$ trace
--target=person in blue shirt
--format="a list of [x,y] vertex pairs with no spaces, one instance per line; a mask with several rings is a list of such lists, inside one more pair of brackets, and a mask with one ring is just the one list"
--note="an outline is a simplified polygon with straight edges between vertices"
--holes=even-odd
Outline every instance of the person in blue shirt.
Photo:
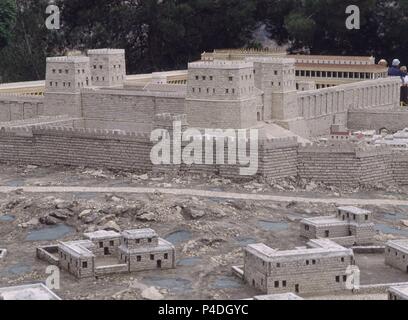
[[400,102],[401,100],[401,106],[408,106],[408,75],[407,68],[406,66],[402,66],[400,69],[402,76],[401,76],[403,83],[401,89],[401,97]]
[[402,77],[403,74],[402,73],[400,70],[399,65],[400,67],[400,60],[398,59],[394,59],[392,63],[392,65],[388,70],[388,76],[397,76]]

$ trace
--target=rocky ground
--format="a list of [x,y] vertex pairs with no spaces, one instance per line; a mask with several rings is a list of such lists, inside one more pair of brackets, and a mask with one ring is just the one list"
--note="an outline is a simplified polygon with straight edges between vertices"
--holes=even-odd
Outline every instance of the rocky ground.
[[[46,194],[26,193],[18,190],[0,195],[0,247],[8,250],[7,257],[0,262],[0,287],[46,280],[47,275],[45,271],[47,264],[35,258],[35,247],[62,240],[81,239],[84,232],[101,229],[114,230],[148,227],[155,229],[160,235],[176,245],[178,262],[175,270],[154,271],[112,276],[95,279],[77,280],[63,271],[60,288],[57,292],[64,299],[236,299],[251,297],[259,293],[254,291],[232,275],[231,266],[243,264],[242,247],[249,243],[262,242],[276,248],[289,249],[306,243],[298,237],[298,221],[304,217],[335,213],[335,204],[317,204],[293,201],[285,202],[257,201],[166,195],[157,192],[153,194],[125,194],[59,193]],[[0,165],[0,186],[106,186],[113,187],[134,186],[212,190],[236,192],[329,197],[380,197],[390,199],[406,199],[406,189],[394,186],[363,186],[352,188],[340,188],[291,178],[279,181],[234,181],[219,178],[186,176],[178,177],[107,171],[83,168],[48,167]],[[408,206],[365,206],[374,212],[377,233],[374,244],[382,245],[387,239],[408,236]],[[361,257],[363,284],[378,283],[385,279],[390,282],[408,281],[408,275],[383,266],[380,256]]]

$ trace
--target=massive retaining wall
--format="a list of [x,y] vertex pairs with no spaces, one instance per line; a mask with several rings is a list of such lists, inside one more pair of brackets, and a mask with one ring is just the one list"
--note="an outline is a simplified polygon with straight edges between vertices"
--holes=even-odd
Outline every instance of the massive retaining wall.
[[29,95],[7,94],[0,94],[0,122],[19,120],[26,119],[34,118],[44,114],[44,97],[40,96]]
[[82,92],[82,116],[85,120],[85,126],[100,129],[106,129],[108,130],[119,129],[127,131],[133,131],[150,133],[153,128],[154,120],[155,115],[164,113],[179,114],[185,114],[185,92],[162,92],[158,93],[129,91],[108,89],[84,89]]
[[390,132],[395,132],[402,129],[408,127],[408,112],[404,111],[392,111],[370,110],[360,111],[354,110],[348,111],[347,127],[352,130],[375,130],[378,132],[383,129],[386,129]]
[[[347,111],[356,110],[360,112],[363,110],[389,110],[397,108],[399,104],[400,78],[391,77],[389,78],[364,81],[316,90],[304,91],[297,92],[298,105],[297,114],[298,118],[287,121],[286,127],[299,135],[307,137],[312,136],[321,136],[329,133],[330,127],[334,122],[339,123],[347,123]],[[355,129],[361,129],[360,127]]]
[[94,130],[76,129],[60,127],[56,128],[34,127],[36,128],[2,128],[0,131],[0,160],[16,163],[27,163],[41,165],[57,164],[65,165],[103,167],[127,170],[139,170],[146,171],[151,170],[150,153],[152,146],[147,136],[142,134],[123,134],[116,132],[101,130]]
[[[225,164],[182,165],[166,165],[152,166],[150,155],[154,144],[150,139],[150,135],[135,133],[125,133],[118,131],[80,129],[69,127],[41,127],[34,125],[28,125],[24,127],[14,126],[0,128],[0,161],[7,162],[43,165],[58,164],[63,165],[101,167],[115,169],[145,171],[167,171],[215,174],[225,177],[242,178],[254,178],[242,176],[240,170],[243,166],[239,163],[230,165],[225,157]],[[408,151],[394,151],[388,147],[369,147],[363,148],[350,144],[335,146],[317,146],[311,145],[299,146],[296,139],[291,137],[265,140],[260,142],[258,153],[253,153],[251,161],[258,161],[258,169],[256,175],[274,179],[296,176],[335,185],[352,185],[385,183],[396,182],[400,184],[408,184]],[[67,121],[76,123],[75,119]],[[249,148],[247,144],[247,156]],[[186,147],[185,143],[182,148]]]
[[393,181],[392,160],[391,149],[387,147],[379,147],[364,149],[358,147],[351,144],[346,145],[330,146],[318,146],[308,145],[299,148],[298,175],[302,178],[310,179],[332,184],[355,185],[377,183],[387,183]]
[[[148,134],[126,133],[114,131],[91,129],[77,129],[65,127],[41,127],[33,125],[23,127],[4,127],[0,129],[0,161],[5,161],[30,164],[44,165],[55,164],[79,166],[103,167],[115,169],[148,171],[153,170],[150,155],[153,145]],[[298,146],[296,138],[281,138],[262,141],[258,153],[254,153],[251,160],[259,163],[257,174],[272,178],[281,178],[289,176],[295,176],[297,171],[297,150]],[[155,171],[164,171],[168,170],[184,172],[216,174],[226,177],[242,178],[239,170],[244,166],[239,163],[229,165],[227,157],[225,164],[197,165],[160,165],[154,167]],[[216,144],[214,144],[214,164],[215,162],[215,152]]]

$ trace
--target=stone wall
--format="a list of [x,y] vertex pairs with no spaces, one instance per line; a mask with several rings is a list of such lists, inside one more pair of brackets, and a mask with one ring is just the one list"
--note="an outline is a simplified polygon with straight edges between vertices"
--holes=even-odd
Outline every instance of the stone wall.
[[[49,117],[49,123],[60,127],[39,126],[37,121],[16,121],[0,128],[0,161],[39,165],[48,165],[52,164],[109,168],[115,169],[165,172],[169,170],[175,172],[205,173],[235,178],[254,178],[240,175],[241,164],[228,164],[227,158],[225,164],[179,165],[152,166],[150,155],[153,145],[148,134],[92,129],[81,129],[84,124],[82,120],[68,117],[55,119]],[[364,149],[348,144],[337,146],[317,146],[311,145],[299,146],[295,138],[278,138],[261,141],[259,146],[257,175],[275,179],[293,176],[336,185],[353,185],[397,182],[401,184],[408,184],[408,152],[391,150],[387,147],[372,147]]]
[[41,165],[57,164],[66,165],[100,167],[128,170],[138,170],[147,171],[151,170],[150,153],[152,146],[147,135],[139,134],[121,134],[116,132],[101,130],[93,130],[77,129],[58,127],[60,128],[20,128],[16,129],[8,128],[2,128],[0,131],[0,160],[21,163],[27,163]]
[[185,114],[185,94],[178,92],[165,92],[153,94],[149,92],[136,92],[120,90],[96,90],[88,89],[82,91],[82,116],[84,117],[87,127],[110,130],[117,129],[128,131],[150,133],[154,125],[154,118],[156,114],[168,113],[175,114]]
[[402,151],[393,151],[392,163],[391,164],[393,175],[394,181],[398,184],[403,185],[407,185],[408,183],[408,151],[404,151],[400,150]]
[[49,245],[51,246],[46,246],[38,247],[36,250],[36,255],[38,259],[48,262],[50,264],[58,266],[59,265],[58,250],[58,245]]
[[128,264],[117,264],[115,265],[111,265],[95,267],[95,276],[101,276],[105,275],[123,273],[127,273],[129,272],[129,268]]
[[27,96],[14,94],[0,94],[0,122],[12,121],[26,119],[34,118],[44,114],[44,97],[40,96],[28,95]]
[[287,138],[279,138],[266,140],[261,143],[259,155],[259,174],[267,178],[277,179],[297,175],[298,152],[297,153],[298,143],[296,137],[289,137]]
[[392,111],[370,110],[360,111],[354,110],[348,111],[347,127],[352,130],[375,130],[378,132],[382,129],[386,129],[390,132],[395,132],[402,129],[408,127],[408,112],[400,111]]
[[373,148],[365,150],[361,150],[357,147],[350,144],[345,145],[331,146],[315,146],[309,145],[299,148],[299,154],[298,173],[301,178],[310,179],[336,185],[358,185],[362,183],[383,183],[392,182],[393,178],[391,164],[392,158],[390,154],[392,151],[388,147]]
[[[305,136],[318,136],[328,134],[330,129],[330,125],[334,123],[346,123],[347,119],[347,111],[356,111],[377,109],[380,110],[389,110],[397,108],[399,104],[399,96],[400,80],[392,78],[381,78],[381,79],[362,81],[350,84],[346,84],[333,87],[307,91],[301,91],[297,93],[298,101],[298,108],[297,115],[300,119],[292,119],[286,123],[286,127],[297,134]],[[350,125],[354,126],[352,122]]]

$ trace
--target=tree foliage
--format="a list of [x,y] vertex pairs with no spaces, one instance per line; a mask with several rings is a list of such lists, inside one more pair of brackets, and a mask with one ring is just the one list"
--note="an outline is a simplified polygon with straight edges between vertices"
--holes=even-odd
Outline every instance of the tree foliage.
[[61,30],[47,30],[45,26],[47,0],[0,0],[0,74],[4,81],[18,81],[44,78],[46,56],[64,53],[68,50],[82,50],[101,47],[126,48],[128,73],[148,72],[180,68],[185,68],[187,62],[198,58],[203,51],[210,51],[216,48],[233,48],[260,45],[253,42],[253,32],[258,25],[265,24],[272,38],[279,43],[289,42],[293,51],[308,51],[319,54],[373,55],[377,57],[390,59],[396,57],[405,60],[408,47],[406,32],[408,28],[408,0],[391,1],[383,0],[359,0],[357,4],[361,12],[361,30],[348,30],[344,24],[348,15],[344,11],[351,2],[343,0],[124,0],[54,0],[61,10]]
[[11,36],[11,31],[14,25],[16,16],[16,5],[15,0],[0,0],[0,49],[6,46]]

